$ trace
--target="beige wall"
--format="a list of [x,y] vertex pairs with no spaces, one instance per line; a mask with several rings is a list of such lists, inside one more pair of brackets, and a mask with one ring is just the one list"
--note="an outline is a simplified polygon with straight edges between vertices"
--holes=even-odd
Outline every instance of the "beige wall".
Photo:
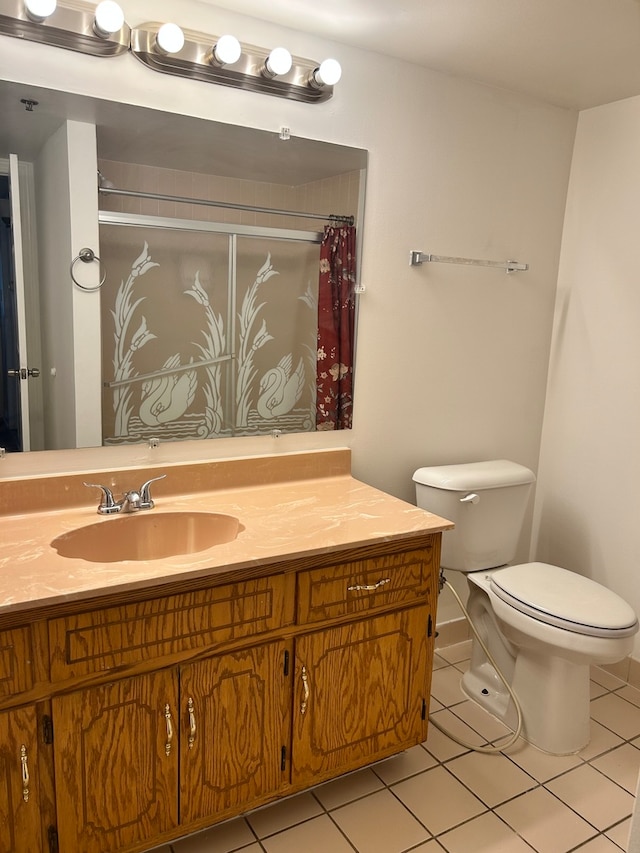
[[[556,314],[538,482],[533,550],[538,558],[554,562],[599,581],[623,596],[640,613],[640,388],[640,289],[638,277],[638,210],[640,203],[640,97],[582,112],[579,119],[568,199],[559,276]],[[635,658],[640,651],[640,640],[636,639]]]
[[[334,98],[324,104],[310,105],[156,74],[126,55],[108,61],[3,38],[0,76],[116,99],[126,96],[128,102],[276,131],[287,125],[292,134],[369,149],[362,279],[367,291],[360,298],[354,424],[352,432],[190,444],[149,451],[146,447],[124,450],[115,459],[106,448],[100,458],[123,465],[145,461],[153,451],[155,460],[268,452],[346,445],[353,447],[353,470],[357,477],[412,502],[411,472],[421,465],[505,456],[537,469],[562,223],[575,123],[574,114],[523,98],[267,24],[187,0],[179,4],[144,0],[124,4],[128,23],[177,18],[185,27],[217,33],[230,28],[245,42],[266,45],[285,42],[295,54],[320,59],[333,53],[344,67]],[[409,268],[408,260],[411,249],[440,254],[527,262],[531,271],[515,275],[483,269],[437,265]],[[74,464],[89,466],[97,455],[90,450],[44,459],[3,461],[3,473]],[[442,605],[439,618],[447,618],[448,605]],[[524,537],[520,557],[528,554]]]
[[[117,188],[152,193],[201,199],[291,211],[330,213],[357,217],[359,197],[360,172],[356,171],[295,186],[239,179],[212,174],[202,174],[152,166],[100,159],[98,165],[102,175],[113,183]],[[324,223],[318,220],[246,211],[114,195],[99,196],[100,210],[254,226],[321,231]]]

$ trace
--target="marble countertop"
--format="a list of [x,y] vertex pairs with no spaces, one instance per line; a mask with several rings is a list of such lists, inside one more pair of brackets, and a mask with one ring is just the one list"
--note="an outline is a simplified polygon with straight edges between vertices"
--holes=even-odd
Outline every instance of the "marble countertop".
[[0,615],[72,601],[88,600],[105,594],[140,588],[154,588],[179,579],[220,575],[238,569],[253,570],[295,558],[341,551],[368,544],[405,539],[452,528],[452,523],[362,483],[347,473],[325,475],[275,482],[157,497],[155,508],[137,514],[194,511],[224,513],[237,517],[243,527],[235,540],[189,555],[152,560],[99,563],[60,556],[50,544],[55,537],[82,526],[98,523],[117,526],[120,516],[98,516],[95,501],[89,506],[76,506],[54,511],[42,511],[0,515]]

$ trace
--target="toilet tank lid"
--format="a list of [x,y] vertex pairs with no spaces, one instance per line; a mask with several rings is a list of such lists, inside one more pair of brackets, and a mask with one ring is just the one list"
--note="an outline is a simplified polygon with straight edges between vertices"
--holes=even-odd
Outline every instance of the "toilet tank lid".
[[489,461],[418,468],[413,475],[413,482],[445,490],[456,491],[463,491],[505,487],[532,483],[536,480],[534,473],[526,467],[517,463],[507,460],[493,460]]

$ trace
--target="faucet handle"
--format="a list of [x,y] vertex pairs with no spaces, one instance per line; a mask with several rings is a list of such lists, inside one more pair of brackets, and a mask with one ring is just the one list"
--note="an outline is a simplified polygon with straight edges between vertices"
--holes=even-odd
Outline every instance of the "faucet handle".
[[119,512],[121,507],[114,499],[111,489],[103,485],[84,482],[83,485],[92,488],[97,488],[101,489],[103,494],[102,499],[98,507],[97,512],[101,514],[110,514]]
[[144,483],[139,489],[140,501],[140,509],[152,509],[154,506],[154,502],[151,497],[150,490],[150,483],[166,478],[166,474],[164,474],[150,479]]

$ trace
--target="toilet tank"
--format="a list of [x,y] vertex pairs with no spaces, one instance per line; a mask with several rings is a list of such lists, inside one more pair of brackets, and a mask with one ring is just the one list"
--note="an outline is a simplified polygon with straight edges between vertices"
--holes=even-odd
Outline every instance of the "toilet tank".
[[453,522],[456,528],[443,533],[441,564],[443,568],[466,572],[506,565],[514,558],[523,523],[530,491],[536,477],[531,470],[517,463],[505,459],[481,462],[419,468],[414,474],[417,505]]

